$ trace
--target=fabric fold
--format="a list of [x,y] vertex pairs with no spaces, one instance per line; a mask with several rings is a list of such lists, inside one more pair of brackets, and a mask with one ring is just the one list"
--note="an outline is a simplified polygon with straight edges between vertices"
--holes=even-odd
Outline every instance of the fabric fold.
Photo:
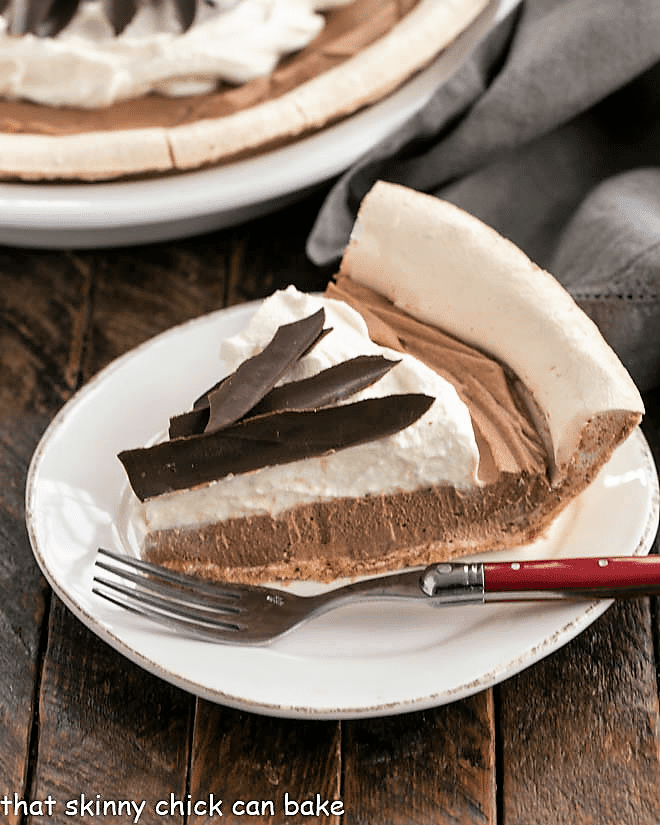
[[468,61],[415,116],[356,163],[335,183],[320,211],[308,241],[307,254],[317,264],[328,264],[342,256],[361,199],[379,178],[440,196],[471,212],[516,243],[541,266],[552,271],[593,318],[643,390],[660,383],[660,341],[655,329],[660,305],[657,283],[660,278],[660,201],[657,195],[660,152],[660,6],[656,0],[527,0],[484,40]]

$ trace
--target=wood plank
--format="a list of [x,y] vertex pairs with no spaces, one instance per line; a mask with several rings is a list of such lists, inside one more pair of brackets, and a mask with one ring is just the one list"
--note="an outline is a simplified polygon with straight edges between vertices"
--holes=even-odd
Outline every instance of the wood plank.
[[[68,255],[45,253],[36,254],[1,249],[0,255],[0,544],[2,548],[0,567],[0,797],[24,801],[29,795],[29,752],[36,687],[39,675],[41,627],[48,600],[48,591],[32,554],[25,526],[24,494],[28,464],[33,451],[49,420],[70,394],[72,387],[69,369],[76,362],[71,350],[73,331],[83,310],[80,297],[84,292],[84,280]],[[12,804],[11,808],[0,808],[4,821],[12,824],[20,821],[21,811]]]
[[0,285],[3,346],[0,364],[0,403],[7,414],[21,415],[23,411],[41,413],[48,419],[70,395],[76,384],[73,344],[75,330],[80,331],[80,320],[86,313],[88,285],[83,271],[77,266],[75,257],[64,253],[9,251],[0,249]]
[[310,263],[305,254],[305,243],[323,199],[323,193],[318,193],[270,217],[251,222],[237,229],[234,234],[234,241],[227,263],[228,279],[225,300],[227,306],[264,297],[291,284],[304,292],[323,291],[335,270],[334,266],[316,267]]
[[617,825],[634,822],[638,825],[656,825],[660,808],[660,721],[648,599],[616,604],[581,636],[542,662],[503,684],[500,692],[503,780],[503,819],[508,825],[550,822],[560,825]]
[[[0,408],[0,546],[2,550],[0,570],[0,798],[17,793],[19,798],[25,798],[28,778],[28,759],[36,683],[38,676],[40,631],[48,595],[47,589],[34,561],[25,529],[23,499],[27,463],[36,443],[44,421],[38,416],[27,417],[15,428]],[[20,818],[11,810],[3,821],[13,824]]]
[[[506,825],[528,825],[532,822],[611,825],[633,822],[637,825],[657,824],[660,807],[660,712],[657,687],[656,654],[659,629],[657,605],[647,598],[614,605],[584,633],[540,663],[501,685],[498,691],[502,744],[502,811]],[[660,453],[660,390],[645,396],[647,414],[643,427],[657,463]]]
[[[330,721],[306,721],[271,718],[231,709],[200,700],[196,714],[190,792],[193,801],[208,802],[211,794],[223,801],[223,822],[228,825],[252,821],[265,825],[300,825],[311,822],[324,822],[335,825],[344,821],[341,816],[343,805],[341,794],[340,723]],[[189,825],[203,825],[214,820],[203,812],[189,818]]]
[[[194,705],[193,698],[132,665],[85,629],[59,601],[54,598],[48,628],[48,645],[44,654],[38,711],[38,741],[31,769],[31,784],[28,790],[33,822],[42,821],[38,805],[46,798],[57,801],[49,822],[71,822],[71,806],[98,801],[146,803],[141,822],[183,822],[182,816],[159,817],[153,807],[157,801],[173,793],[184,796],[187,773],[191,716]],[[35,335],[40,323],[48,318],[43,301],[61,308],[69,317],[69,324],[61,326],[63,339],[53,337],[60,345],[52,351],[44,372],[33,383],[39,389],[54,381],[60,399],[66,399],[84,377],[84,363],[89,351],[89,325],[95,323],[94,306],[103,306],[103,293],[95,294],[96,275],[102,259],[92,252],[51,257],[50,262],[67,260],[72,281],[53,283],[45,298],[40,293],[41,279],[35,275],[36,286],[27,291],[23,302],[34,299],[34,316],[19,324],[25,339]],[[140,330],[129,329],[124,340],[115,342],[119,348],[132,346]],[[100,356],[108,360],[119,353],[112,351]],[[82,809],[78,821],[88,819]],[[42,256],[38,254],[30,260],[40,261]],[[126,821],[125,815],[116,817],[117,821]],[[33,674],[32,691],[37,680]],[[116,821],[110,815],[104,821]]]
[[[186,822],[176,809],[162,816],[155,809],[160,800],[169,803],[171,793],[178,799],[185,799],[191,717],[195,703],[188,694],[173,687],[130,662],[91,633],[54,596],[49,625],[49,641],[41,685],[39,709],[39,751],[31,797],[32,801],[55,799],[57,805],[48,821],[54,824],[87,821],[93,812],[98,817],[96,804],[115,803],[118,814],[114,817],[111,805],[99,821],[110,823],[127,822],[127,804],[119,808],[120,802],[144,805],[139,821],[144,825]],[[44,820],[34,816],[34,824]]]
[[[80,376],[83,344],[90,307],[91,275],[85,260],[68,254],[13,252],[0,257],[3,302],[0,465],[2,469],[1,528],[3,540],[4,596],[0,615],[3,626],[1,660],[5,662],[0,679],[3,711],[0,754],[4,795],[18,802],[1,811],[11,823],[22,821],[23,806],[28,804],[36,822],[39,803],[50,794],[62,807],[49,821],[72,821],[64,815],[64,798],[82,791],[86,776],[92,784],[106,777],[100,791],[106,794],[119,774],[109,755],[121,763],[132,784],[135,774],[128,752],[138,766],[152,774],[151,760],[159,750],[145,747],[146,731],[156,723],[159,739],[169,745],[169,733],[176,744],[176,783],[166,770],[154,772],[168,788],[182,788],[186,773],[191,700],[185,696],[183,712],[169,713],[175,702],[149,702],[163,685],[156,679],[158,691],[145,691],[144,673],[132,671],[133,696],[141,698],[138,705],[152,720],[126,719],[126,706],[117,702],[124,715],[120,727],[106,724],[108,684],[121,684],[121,675],[131,672],[116,653],[106,658],[93,651],[108,650],[85,630],[58,602],[52,610],[49,631],[50,642],[39,705],[39,765],[27,765],[35,688],[39,683],[39,638],[46,591],[31,554],[25,531],[23,504],[25,474],[30,455],[49,419],[75,388]],[[132,747],[117,750],[118,730],[127,731]],[[170,720],[162,728],[159,710],[179,720],[183,735]],[[109,673],[114,655],[113,679],[99,680],[99,672]],[[85,676],[76,693],[76,677]],[[180,693],[168,688],[166,694],[179,697]],[[165,759],[153,763],[163,769]],[[141,790],[130,784],[131,794]],[[134,733],[141,729],[143,740]]]
[[493,695],[490,689],[476,695],[439,708],[413,714],[377,719],[349,721],[343,724],[344,799],[346,811],[345,825],[376,822],[380,825],[447,825],[457,823],[468,825],[495,824],[496,817],[495,745]]

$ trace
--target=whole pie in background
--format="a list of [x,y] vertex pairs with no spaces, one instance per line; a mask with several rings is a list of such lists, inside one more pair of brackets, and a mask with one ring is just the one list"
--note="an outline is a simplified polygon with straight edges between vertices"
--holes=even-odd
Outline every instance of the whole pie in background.
[[251,156],[306,136],[386,97],[426,66],[479,16],[489,0],[149,0],[80,0],[76,3],[0,0],[0,177],[6,180],[107,180],[196,169]]

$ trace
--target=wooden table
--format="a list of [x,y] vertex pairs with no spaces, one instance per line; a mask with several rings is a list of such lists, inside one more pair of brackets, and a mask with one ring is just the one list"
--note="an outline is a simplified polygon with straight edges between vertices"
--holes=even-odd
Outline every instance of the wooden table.
[[[28,462],[42,432],[54,414],[81,385],[115,357],[174,324],[221,307],[263,296],[290,282],[305,290],[323,289],[331,272],[317,270],[305,259],[304,242],[320,202],[319,194],[275,215],[199,238],[119,250],[61,251],[0,250],[0,586],[0,822],[11,824],[133,822],[137,814],[97,815],[97,800],[145,802],[139,823],[317,823],[364,825],[452,823],[640,825],[660,822],[660,715],[656,666],[659,626],[656,600],[642,599],[614,606],[579,637],[533,667],[493,688],[438,709],[381,719],[350,721],[292,721],[253,715],[200,700],[139,669],[94,636],[51,594],[33,559],[24,522],[24,492]],[[660,448],[660,393],[649,397],[644,429],[657,456]],[[312,800],[315,804],[288,816],[281,805],[285,793],[297,801]],[[223,800],[222,811],[206,811],[210,796]],[[317,799],[339,802],[334,808],[315,808]],[[274,801],[274,816],[262,802]]]

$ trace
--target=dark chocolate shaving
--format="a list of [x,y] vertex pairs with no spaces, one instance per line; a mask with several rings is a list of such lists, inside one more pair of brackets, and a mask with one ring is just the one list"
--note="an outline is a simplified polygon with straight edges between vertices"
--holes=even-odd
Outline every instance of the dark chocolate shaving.
[[422,394],[399,394],[310,411],[283,411],[250,418],[219,431],[164,442],[151,447],[125,451],[119,454],[135,493],[142,500],[176,490],[189,488],[227,476],[325,454],[387,436],[406,428],[427,411],[433,402],[433,398]]
[[311,342],[308,348],[299,356],[299,360],[301,359],[311,352],[317,344],[331,332],[333,328],[331,327],[324,328],[321,331],[319,335],[315,340]]
[[[22,34],[31,33],[41,37],[55,37],[69,24],[79,9],[83,0],[27,0],[25,7],[26,11],[22,21],[17,19],[10,21],[10,31],[14,34]],[[107,18],[114,30],[115,34],[120,34],[133,18],[137,9],[136,0],[104,0],[103,7]],[[11,0],[0,0],[0,14],[4,13],[12,4]]]
[[329,453],[390,435],[412,424],[430,407],[434,398],[421,394],[398,394],[334,406],[377,381],[397,363],[382,356],[359,356],[329,368],[309,378],[276,386],[288,369],[309,351],[329,330],[323,329],[326,312],[322,309],[309,317],[280,327],[268,345],[257,355],[241,363],[237,369],[197,399],[192,410],[170,420],[170,440],[151,447],[125,451],[119,454],[135,493],[142,500],[177,490],[191,488],[228,476]]
[[298,321],[279,327],[271,341],[260,353],[245,361],[226,379],[207,395],[210,408],[209,420],[205,427],[205,432],[213,432],[224,428],[236,422],[252,409],[275,385],[284,374],[319,338],[322,333],[325,313],[322,309],[312,315]]
[[309,378],[287,383],[272,389],[250,412],[250,416],[272,412],[287,410],[313,410],[339,403],[373,384],[386,374],[398,361],[390,360],[378,355],[370,356],[363,355],[330,367]]
[[[311,377],[274,387],[256,406],[249,411],[249,416],[284,410],[311,410],[343,401],[363,389],[373,384],[386,374],[398,361],[389,360],[379,355],[365,356],[354,358],[326,369]],[[202,396],[195,403],[192,410],[170,419],[169,438],[185,437],[204,432],[209,418],[208,400],[204,405]]]
[[[14,34],[32,33],[42,37],[54,37],[69,24],[81,5],[86,0],[26,0],[24,19],[18,26],[16,21],[10,21],[10,31]],[[104,0],[104,10],[109,21],[117,35],[121,33],[134,17],[137,10],[137,3],[133,0]],[[197,14],[199,0],[174,0],[175,11],[182,30],[186,31],[194,24]],[[4,14],[13,4],[11,0],[0,0],[0,14]],[[228,11],[236,5],[239,0],[234,0],[223,4],[219,11]],[[215,7],[216,3],[206,0],[208,5]],[[150,0],[155,5],[159,5],[159,0]],[[14,14],[17,19],[23,16]]]
[[133,19],[137,11],[137,4],[136,0],[104,0],[104,4],[107,17],[114,30],[116,35],[120,34]]
[[172,439],[181,438],[203,433],[209,419],[209,406],[208,405],[194,409],[171,418],[169,424],[169,437]]
[[196,0],[175,0],[175,7],[178,19],[183,31],[187,31],[191,26],[195,18],[197,9],[197,4]]
[[[213,391],[218,389],[224,382],[228,380],[229,376],[225,376],[212,387],[207,390],[194,401],[192,408],[193,410],[204,409],[208,409],[209,405],[209,396]],[[300,356],[298,360],[306,356],[326,335],[332,331],[332,327],[323,328],[320,334]]]
[[79,0],[31,0],[27,5],[26,13],[22,33],[32,33],[38,36],[46,36],[55,37],[71,20],[79,7]]

